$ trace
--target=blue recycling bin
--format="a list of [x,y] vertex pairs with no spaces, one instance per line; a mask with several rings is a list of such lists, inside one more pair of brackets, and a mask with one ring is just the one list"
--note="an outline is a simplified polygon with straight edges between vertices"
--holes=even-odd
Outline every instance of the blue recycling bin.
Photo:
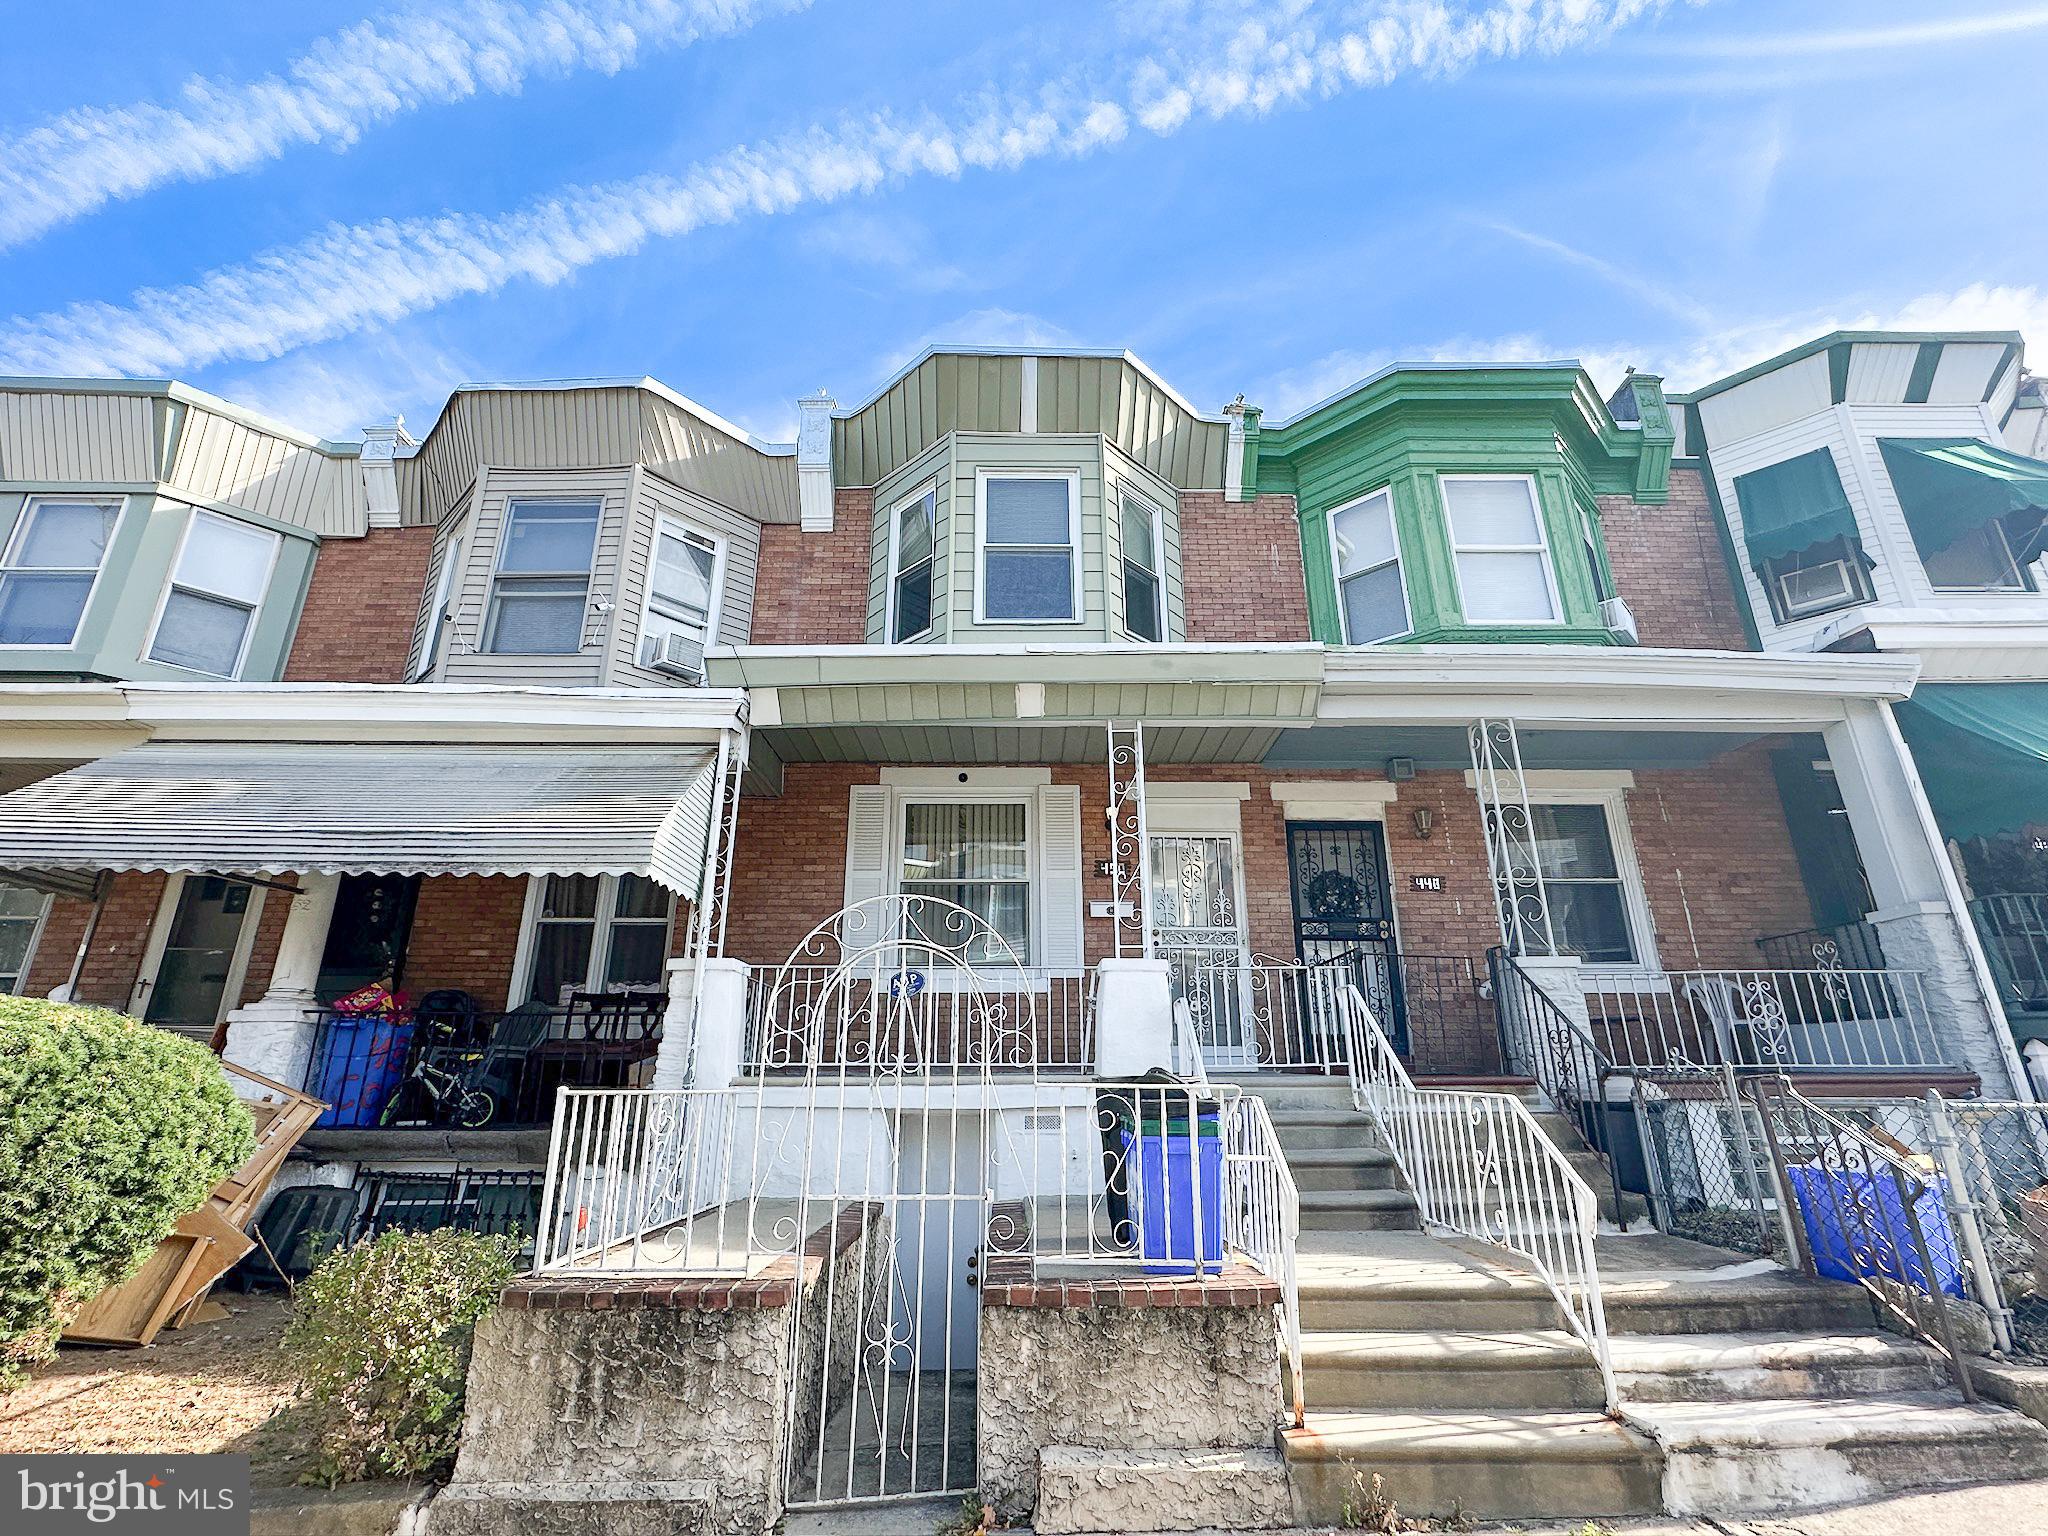
[[[1187,1119],[1146,1119],[1138,1129],[1127,1125],[1120,1132],[1125,1169],[1137,1172],[1131,1191],[1137,1208],[1140,1252],[1146,1273],[1185,1276],[1219,1272],[1222,1264],[1224,1208],[1224,1157],[1219,1125],[1213,1114],[1202,1114],[1191,1136]],[[1200,1256],[1197,1262],[1197,1201],[1199,1194]]]
[[[1932,1296],[1936,1288],[1957,1298],[1966,1296],[1962,1268],[1945,1208],[1945,1187],[1939,1180],[1913,1198],[1913,1210],[1926,1244],[1926,1264],[1922,1262],[1899,1184],[1886,1174],[1831,1169],[1815,1163],[1787,1167],[1817,1272],[1829,1278],[1853,1282],[1863,1277],[1879,1277],[1910,1284]],[[1859,1213],[1853,1220],[1844,1214],[1852,1208]]]
[[317,1128],[373,1126],[377,1123],[385,1104],[403,1077],[415,1029],[411,1019],[396,1020],[380,1015],[333,1015],[326,1019],[312,1093],[330,1106],[315,1122]]

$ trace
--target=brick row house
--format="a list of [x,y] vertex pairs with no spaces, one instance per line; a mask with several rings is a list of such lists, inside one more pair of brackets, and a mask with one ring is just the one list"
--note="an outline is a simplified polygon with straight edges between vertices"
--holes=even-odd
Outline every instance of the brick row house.
[[[1395,365],[1282,422],[1243,402],[1205,414],[1128,352],[935,348],[855,406],[806,398],[795,444],[768,444],[651,379],[461,388],[417,442],[395,425],[352,445],[315,441],[177,384],[0,380],[0,985],[128,1010],[333,1103],[291,1170],[323,1232],[451,1222],[516,1232],[546,1255],[591,1209],[541,1187],[577,1157],[555,1112],[561,1090],[754,1091],[750,1136],[820,1110],[816,1078],[855,1081],[948,1078],[955,1153],[963,1080],[985,1117],[1044,1112],[1004,1079],[1072,1086],[1163,1069],[1233,1085],[1347,1077],[1358,1046],[1354,996],[1413,1082],[1517,1093],[1567,1119],[1597,1163],[1605,1216],[1701,1236],[1716,1207],[1762,1200],[1734,1100],[1677,1084],[1785,1072],[1818,1093],[2030,1095],[1959,859],[1911,712],[1929,656],[1910,613],[1818,645],[1780,614],[1810,586],[1782,557],[1854,535],[1785,492],[1773,517],[1822,529],[1796,550],[1738,519],[1776,417],[1720,384],[1673,402],[1641,372],[1605,399],[1577,364]],[[2020,390],[2017,341],[1983,380],[1939,358],[1930,377],[1984,407],[1940,433],[1994,442]],[[918,1295],[968,1298],[980,1235],[917,1236]],[[855,958],[880,946],[894,969],[866,977],[867,1033],[819,1029]],[[909,1044],[880,1037],[885,994],[939,1031]],[[1002,995],[1003,1047],[969,1029],[968,994]],[[906,928],[940,911],[960,926],[901,963]]]

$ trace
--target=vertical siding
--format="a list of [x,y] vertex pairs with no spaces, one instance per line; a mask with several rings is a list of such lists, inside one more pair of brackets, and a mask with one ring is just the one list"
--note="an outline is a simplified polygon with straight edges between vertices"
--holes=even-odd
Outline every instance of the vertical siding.
[[643,463],[671,483],[725,507],[736,508],[763,522],[797,522],[799,516],[796,466],[794,455],[768,455],[716,428],[659,395],[642,393],[638,452]]
[[168,483],[202,501],[229,504],[324,535],[361,535],[368,523],[356,459],[339,459],[193,405],[188,408],[166,479]]
[[641,626],[656,529],[663,517],[679,518],[687,527],[720,541],[722,564],[717,602],[717,628],[712,643],[744,645],[749,637],[760,554],[760,526],[749,518],[676,487],[651,474],[641,474],[622,538],[622,554],[611,648],[609,681],[618,686],[679,687],[680,680],[638,665]]
[[[1093,438],[1041,434],[998,438],[961,438],[945,481],[950,499],[946,520],[947,586],[943,596],[934,590],[935,614],[943,613],[946,632],[941,638],[956,643],[1013,643],[1090,641],[1111,638],[1105,598],[1104,476],[1101,444]],[[1079,480],[1081,609],[1080,622],[1022,625],[976,624],[974,616],[976,571],[976,471],[1005,469],[1076,470]]]
[[142,395],[0,391],[0,479],[23,481],[70,481],[88,483],[138,483],[158,480],[153,397]]
[[951,431],[1019,432],[1022,406],[1022,359],[1012,356],[941,354],[925,359],[863,409],[834,423],[835,482],[844,486],[876,486]]
[[1124,358],[1050,357],[1039,361],[1039,404],[1041,429],[1056,432],[1099,432],[1150,472],[1182,490],[1221,488],[1228,427],[1193,416],[1158,382]]

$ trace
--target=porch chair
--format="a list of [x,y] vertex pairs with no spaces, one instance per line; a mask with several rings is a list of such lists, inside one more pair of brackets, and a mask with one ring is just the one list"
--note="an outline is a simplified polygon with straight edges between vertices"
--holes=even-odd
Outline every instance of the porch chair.
[[463,1084],[463,1092],[480,1091],[490,1094],[497,1105],[493,1120],[505,1120],[528,1075],[529,1058],[546,1041],[555,1018],[555,1011],[535,1000],[499,1017],[481,1054],[467,1070]]

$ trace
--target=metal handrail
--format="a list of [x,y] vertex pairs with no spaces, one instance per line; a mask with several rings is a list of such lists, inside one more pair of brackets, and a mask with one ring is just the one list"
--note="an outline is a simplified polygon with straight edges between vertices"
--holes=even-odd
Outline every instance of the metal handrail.
[[1265,1102],[1249,1093],[1233,1101],[1225,1115],[1226,1243],[1281,1287],[1279,1327],[1291,1381],[1294,1425],[1299,1428],[1305,1424],[1305,1411],[1298,1268],[1299,1194]]
[[1594,1246],[1598,1220],[1598,1199],[1518,1098],[1502,1093],[1416,1088],[1359,990],[1348,986],[1339,999],[1350,1041],[1349,1075],[1354,1106],[1373,1117],[1407,1180],[1426,1225],[1492,1244],[1524,1259],[1551,1293],[1568,1328],[1591,1353],[1599,1370],[1606,1407],[1619,1404]]

